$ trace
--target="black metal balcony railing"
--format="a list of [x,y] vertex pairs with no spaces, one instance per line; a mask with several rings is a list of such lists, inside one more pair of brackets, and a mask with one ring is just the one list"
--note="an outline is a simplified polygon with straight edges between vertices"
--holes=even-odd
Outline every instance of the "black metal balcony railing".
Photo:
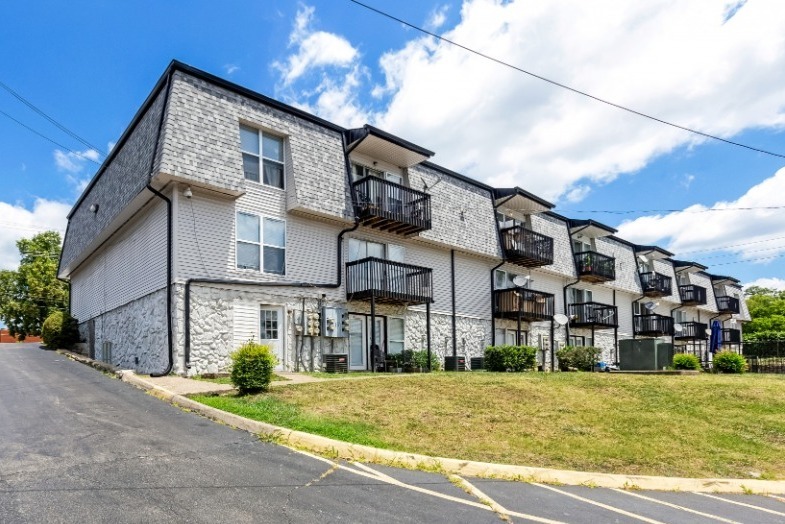
[[729,296],[716,296],[717,306],[719,313],[728,314],[738,314],[740,311],[739,303],[739,299]]
[[682,329],[680,332],[674,331],[674,338],[681,340],[706,340],[709,336],[705,333],[709,326],[704,323],[690,321],[688,322],[681,323]]
[[352,187],[355,212],[363,225],[394,233],[407,235],[417,233],[431,228],[431,202],[429,194],[386,180],[373,176],[367,176],[353,183]]
[[741,344],[741,332],[739,329],[727,328],[722,328],[722,345]]
[[584,281],[593,282],[603,282],[615,280],[615,258],[592,251],[584,251],[575,253],[574,257],[578,276]]
[[370,300],[371,297],[380,302],[411,305],[433,302],[432,269],[370,257],[346,264],[346,286],[347,300]]
[[618,310],[616,306],[593,302],[571,304],[568,308],[571,325],[575,327],[599,327],[601,328],[618,326]]
[[703,305],[707,303],[706,294],[706,289],[700,286],[689,284],[691,285],[683,285],[679,286],[679,292],[681,301],[683,305],[692,306],[699,305]]
[[554,259],[553,250],[553,238],[520,226],[515,226],[500,230],[505,257],[509,261],[523,267],[538,267],[552,264]]
[[660,297],[670,295],[672,288],[671,286],[672,278],[656,272],[646,272],[644,273],[640,273],[640,277],[643,294],[648,297]]
[[658,336],[671,335],[673,332],[673,317],[656,314],[646,314],[644,315],[635,315],[633,319],[633,328],[635,335],[648,336]]
[[501,289],[493,291],[493,311],[496,318],[515,320],[519,318],[523,321],[535,321],[550,320],[554,314],[554,295],[547,293],[521,288],[513,288],[509,289]]

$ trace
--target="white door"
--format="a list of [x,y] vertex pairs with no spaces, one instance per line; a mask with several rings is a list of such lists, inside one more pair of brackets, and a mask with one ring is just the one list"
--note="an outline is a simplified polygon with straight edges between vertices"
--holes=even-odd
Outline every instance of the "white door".
[[349,343],[349,370],[365,370],[366,366],[365,321],[364,317],[350,316],[348,320],[349,330],[348,345]]
[[259,336],[261,344],[268,345],[272,348],[273,352],[278,360],[278,364],[275,369],[278,370],[283,370],[284,362],[284,324],[283,309],[280,307],[274,307],[262,306],[260,309],[260,327]]

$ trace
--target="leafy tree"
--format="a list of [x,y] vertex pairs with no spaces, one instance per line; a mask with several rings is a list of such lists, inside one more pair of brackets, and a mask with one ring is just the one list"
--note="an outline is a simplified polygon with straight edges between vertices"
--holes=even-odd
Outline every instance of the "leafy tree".
[[0,271],[0,318],[7,326],[11,335],[18,336],[23,340],[30,335],[40,335],[43,322],[54,311],[68,309],[69,293],[67,284],[57,279],[57,268],[61,247],[61,238],[59,233],[50,230],[27,239],[20,239],[16,244],[21,256],[20,264],[16,271],[4,270]]
[[744,333],[745,340],[766,340],[785,339],[785,292],[756,286],[746,288],[745,292],[747,305],[752,319],[749,323],[745,324]]

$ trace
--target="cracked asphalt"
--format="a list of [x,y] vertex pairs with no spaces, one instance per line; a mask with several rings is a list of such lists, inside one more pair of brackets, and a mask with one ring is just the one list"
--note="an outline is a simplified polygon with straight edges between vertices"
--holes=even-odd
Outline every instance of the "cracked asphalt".
[[478,479],[448,479],[441,475],[366,464],[337,463],[270,443],[171,406],[112,377],[32,344],[0,344],[0,523],[37,522],[58,523],[123,522],[271,522],[314,523],[349,522],[426,522],[430,523],[543,522],[598,523],[645,522],[690,523],[718,522],[785,523],[785,497],[639,492],[530,484]]

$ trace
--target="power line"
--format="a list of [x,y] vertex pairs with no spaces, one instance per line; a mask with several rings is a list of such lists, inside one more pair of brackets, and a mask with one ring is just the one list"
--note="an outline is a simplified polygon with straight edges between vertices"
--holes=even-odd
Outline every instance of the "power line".
[[[760,252],[781,250],[785,251],[785,246],[777,246],[769,248],[764,248],[752,250],[745,250],[745,254],[748,253],[756,253]],[[734,256],[739,256],[735,253],[727,253],[729,254],[706,256],[700,256],[701,260],[702,260],[731,257]]]
[[[61,148],[78,156],[82,157],[81,153],[75,151],[46,136],[29,126],[23,123],[2,110],[0,110],[0,114],[1,114],[31,132],[48,141]],[[98,163],[91,159],[84,157],[85,159]]]
[[783,254],[774,255],[766,257],[749,259],[739,260],[731,262],[720,263],[718,264],[713,264],[712,267],[719,266],[729,265],[741,263],[772,260],[785,256],[785,253],[781,253]]
[[691,133],[739,147],[780,158],[785,158],[785,154],[765,150],[727,139],[668,121],[630,108],[599,97],[529,71],[466,46],[422,28],[407,21],[356,0],[348,0],[353,3],[387,18],[471,53],[501,65],[512,69],[553,85],[638,116]]
[[89,148],[104,156],[100,149],[96,147],[80,136],[63,125],[33,104],[17,92],[1,81],[0,82],[0,87],[8,92],[32,110],[54,125],[59,129]]
[[781,236],[777,237],[772,237],[755,241],[748,242],[729,245],[716,247],[702,250],[695,250],[683,252],[680,252],[680,255],[698,253],[706,252],[719,251],[729,248],[737,247],[768,242],[775,240],[785,239],[785,236]]
[[694,210],[687,209],[668,209],[614,210],[579,210],[559,209],[555,211],[561,213],[567,212],[575,213],[618,214],[616,215],[646,213],[703,213],[712,212],[735,211],[773,210],[785,209],[785,205],[777,206],[759,206],[739,207],[717,208],[698,209]]

